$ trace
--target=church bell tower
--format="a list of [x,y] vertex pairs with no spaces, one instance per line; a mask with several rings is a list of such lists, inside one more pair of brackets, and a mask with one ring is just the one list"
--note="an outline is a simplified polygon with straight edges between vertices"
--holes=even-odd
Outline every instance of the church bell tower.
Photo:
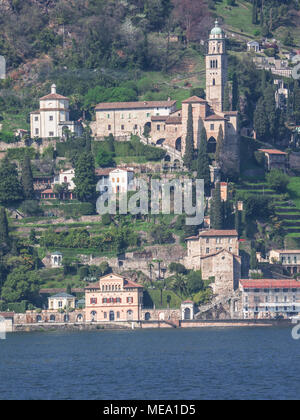
[[224,33],[219,26],[217,19],[215,22],[215,27],[211,30],[208,42],[208,52],[206,56],[206,99],[210,105],[211,105],[215,112],[222,112],[223,110],[224,89],[227,81],[227,59],[225,39]]

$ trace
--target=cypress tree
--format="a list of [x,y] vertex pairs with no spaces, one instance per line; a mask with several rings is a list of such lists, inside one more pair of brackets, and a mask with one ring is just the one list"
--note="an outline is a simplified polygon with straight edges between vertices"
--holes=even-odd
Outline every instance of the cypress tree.
[[256,255],[256,251],[253,247],[251,250],[250,261],[250,268],[251,270],[255,270],[259,267],[258,266]]
[[265,140],[267,139],[269,130],[267,129],[269,128],[268,123],[268,119],[265,110],[265,106],[263,98],[261,97],[258,102],[254,113],[254,128],[256,132],[257,136],[257,138],[261,140]]
[[216,156],[216,160],[220,165],[222,168],[222,161],[224,149],[224,137],[222,125],[220,123],[219,128],[218,136],[217,138],[216,153],[215,158]]
[[257,24],[257,0],[253,0],[252,7],[252,22],[253,24]]
[[223,229],[223,208],[221,198],[220,183],[217,183],[215,188],[213,192],[211,203],[211,228],[219,230]]
[[229,90],[229,86],[228,81],[225,86],[224,92],[223,107],[223,111],[230,111],[230,105]]
[[96,195],[96,185],[95,168],[95,164],[94,159],[91,153],[84,152],[80,155],[76,161],[75,168],[75,173],[74,182],[76,186],[75,192],[79,200],[83,202],[94,202]]
[[236,73],[234,71],[232,79],[232,107],[231,107],[233,111],[237,111],[238,110],[239,102],[238,85],[238,81]]
[[188,113],[187,130],[186,143],[185,147],[184,164],[188,169],[191,169],[194,155],[194,138],[193,121],[192,106],[193,105],[189,104]]
[[197,167],[197,178],[199,179],[203,179],[204,181],[205,191],[207,194],[209,189],[210,183],[210,177],[209,160],[207,150],[207,135],[205,127],[203,127],[201,131],[199,149],[198,148]]
[[8,246],[10,241],[9,238],[9,233],[8,222],[6,212],[4,207],[0,207],[0,247],[2,250],[7,249]]
[[237,203],[236,203],[235,220],[235,230],[237,231],[238,235],[239,236],[240,236],[241,228],[241,213],[238,209],[237,207]]
[[30,158],[28,154],[26,154],[22,165],[22,175],[21,179],[23,188],[24,195],[26,200],[33,200],[35,197],[33,183],[33,178],[31,166]]
[[268,123],[268,130],[270,135],[273,139],[274,140],[276,136],[276,108],[275,93],[272,85],[270,83],[265,90],[264,95],[265,113],[267,117]]

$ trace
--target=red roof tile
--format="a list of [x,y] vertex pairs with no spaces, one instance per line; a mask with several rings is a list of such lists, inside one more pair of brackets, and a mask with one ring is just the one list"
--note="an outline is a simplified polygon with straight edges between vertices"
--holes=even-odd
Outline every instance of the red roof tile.
[[197,96],[193,96],[189,98],[181,102],[184,103],[206,103],[207,101]]
[[266,288],[300,288],[300,281],[285,279],[253,279],[242,279],[244,280],[240,280],[240,284],[245,288],[255,288],[259,289]]
[[224,120],[226,119],[222,116],[214,114],[213,114],[209,116],[204,119],[209,121],[213,120],[220,121],[222,120]]
[[59,94],[54,93],[50,93],[52,94],[49,94],[39,99],[42,100],[55,100],[60,99],[64,100],[68,100],[70,99],[66,97]]
[[238,236],[238,234],[236,230],[219,230],[209,229],[211,230],[207,230],[199,232],[199,236],[205,237],[208,236]]
[[277,155],[287,155],[287,153],[281,151],[276,149],[259,149],[258,151],[270,154]]
[[172,100],[174,101],[169,100],[171,101],[156,101],[134,102],[120,102],[106,103],[102,103],[98,104],[95,108],[97,110],[104,110],[125,109],[142,109],[167,107],[171,107],[175,105],[176,101]]

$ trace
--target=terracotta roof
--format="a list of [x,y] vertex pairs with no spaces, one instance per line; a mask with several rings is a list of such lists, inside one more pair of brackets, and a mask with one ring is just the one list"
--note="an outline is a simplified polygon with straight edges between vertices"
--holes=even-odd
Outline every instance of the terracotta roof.
[[[55,288],[51,289],[49,288],[47,289],[40,289],[39,293],[42,294],[62,293],[66,292],[66,289],[64,288]],[[84,291],[84,289],[78,288],[72,288],[72,293],[83,293]]]
[[107,176],[116,168],[96,168],[95,170],[95,174],[98,176]]
[[[138,284],[139,283],[134,282],[130,280],[125,279],[124,288],[143,288],[143,286]],[[90,284],[84,289],[94,289],[99,290],[100,288],[99,282],[97,282],[95,283]],[[110,280],[109,278],[108,280]]]
[[178,116],[173,116],[175,117],[170,117],[166,120],[166,124],[181,124],[182,122],[182,117]]
[[98,104],[95,108],[97,110],[104,110],[125,109],[140,109],[168,107],[173,107],[176,103],[176,101],[172,100],[174,101],[156,101],[134,102],[120,102],[106,103],[102,103]]
[[208,121],[215,120],[217,121],[224,120],[226,119],[222,116],[216,115],[217,114],[213,114],[205,118],[205,120],[210,120]]
[[287,153],[281,151],[276,149],[259,149],[258,151],[270,154],[277,155],[287,155]]
[[189,98],[181,102],[184,103],[207,103],[207,101],[197,96],[193,96]]
[[124,288],[143,288],[143,286],[138,284],[138,283],[126,279],[125,281]]
[[300,249],[298,250],[272,250],[273,252],[277,252],[283,254],[298,254],[300,253]]
[[250,279],[243,279],[245,280],[240,280],[241,285],[245,288],[255,288],[259,289],[264,288],[300,288],[300,281],[284,279],[256,279],[258,280]]
[[55,192],[51,189],[47,189],[43,191],[42,190],[41,194],[48,193],[53,193]]
[[151,119],[153,121],[166,121],[168,118],[168,116],[152,116]]
[[224,115],[238,115],[239,112],[237,111],[224,111],[224,113],[223,111]]
[[15,313],[13,312],[0,312],[0,316],[4,318],[11,318],[13,317]]
[[199,236],[205,237],[208,236],[238,236],[238,234],[236,230],[219,230],[209,229],[211,230],[207,230],[199,232]]
[[64,100],[68,100],[70,99],[66,97],[56,93],[52,93],[50,94],[49,94],[39,99],[42,100],[56,100],[60,99]]
[[197,240],[200,238],[197,236],[192,236],[184,239],[186,240],[184,241],[191,240]]

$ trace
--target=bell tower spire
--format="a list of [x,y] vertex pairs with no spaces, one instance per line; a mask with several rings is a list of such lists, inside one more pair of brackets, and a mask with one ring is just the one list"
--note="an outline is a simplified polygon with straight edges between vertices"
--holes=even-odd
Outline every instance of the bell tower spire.
[[218,20],[216,20],[214,28],[210,32],[208,43],[208,52],[206,56],[206,99],[215,111],[223,112],[223,108],[224,90],[227,79],[227,59],[225,37],[224,33],[219,25]]

